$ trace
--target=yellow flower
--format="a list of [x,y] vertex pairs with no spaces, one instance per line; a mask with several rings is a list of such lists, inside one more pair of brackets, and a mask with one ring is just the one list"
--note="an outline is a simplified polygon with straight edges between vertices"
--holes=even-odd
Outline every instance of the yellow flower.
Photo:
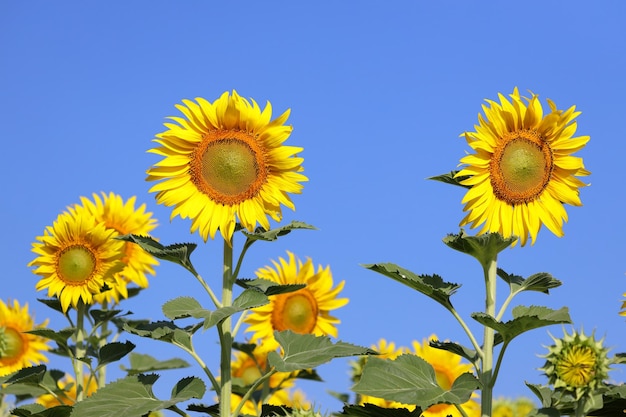
[[460,225],[470,225],[472,229],[482,225],[479,235],[486,232],[497,232],[505,237],[518,236],[524,246],[529,235],[533,244],[542,225],[559,237],[563,236],[563,223],[568,217],[563,204],[581,206],[578,189],[586,185],[576,177],[591,174],[584,168],[583,159],[571,155],[582,148],[589,140],[589,136],[572,137],[576,131],[577,123],[573,120],[579,115],[574,106],[565,111],[558,110],[552,101],[548,100],[551,112],[544,117],[542,107],[536,95],[523,100],[516,87],[509,101],[500,93],[500,104],[487,99],[490,106],[482,106],[486,119],[479,114],[479,125],[475,125],[476,132],[466,132],[464,135],[469,145],[476,153],[467,155],[460,160],[465,166],[457,173],[457,177],[470,176],[460,183],[470,187],[462,201],[465,205],[464,210],[469,212]]
[[[257,403],[249,399],[240,410],[244,414],[257,415],[261,408],[262,404],[283,405],[291,407],[297,407],[304,408],[309,405],[304,396],[300,391],[291,392],[287,389],[292,387],[294,382],[293,377],[290,373],[283,373],[279,372],[272,375],[267,382],[270,394],[267,398]],[[253,353],[254,358],[243,352],[236,351],[231,366],[231,374],[234,386],[249,387],[254,383],[268,371],[267,366],[267,358],[268,350],[256,348]],[[232,394],[231,405],[233,412],[243,397],[236,394]],[[260,395],[263,389],[263,385],[258,387],[257,391]],[[252,397],[258,399],[258,396],[254,395]]]
[[[472,372],[472,365],[461,363],[461,357],[449,351],[434,348],[429,345],[428,340],[424,339],[422,345],[414,340],[413,345],[415,354],[419,356],[430,364],[434,368],[436,379],[441,388],[448,391],[452,386],[454,380],[464,373]],[[424,411],[422,417],[460,417],[461,415],[454,405],[446,404],[436,404]],[[473,398],[461,405],[467,416],[471,417],[480,415],[480,405],[474,400],[478,395],[472,394]],[[429,340],[437,339],[436,335],[431,335]]]
[[48,351],[47,339],[32,334],[24,333],[38,328],[44,328],[47,324],[47,320],[38,325],[34,325],[34,315],[29,314],[28,309],[28,304],[20,305],[17,300],[9,301],[5,304],[4,301],[0,300],[0,376],[4,376],[26,367],[35,365],[49,361],[43,352]]
[[594,335],[587,336],[582,332],[573,331],[572,334],[565,333],[563,338],[559,339],[552,337],[555,344],[548,347],[548,352],[545,356],[546,362],[541,369],[549,379],[549,383],[553,385],[555,389],[561,389],[574,393],[577,400],[587,395],[593,395],[595,389],[603,385],[604,381],[608,377],[611,361],[608,357],[608,349],[603,347],[603,339],[596,341]]
[[306,287],[293,292],[270,296],[270,303],[260,307],[254,308],[244,321],[251,326],[245,331],[254,332],[252,341],[262,341],[263,346],[269,349],[274,349],[279,346],[273,335],[274,331],[290,330],[296,333],[322,335],[337,337],[337,329],[335,325],[341,321],[330,315],[330,311],[346,305],[349,299],[337,297],[344,285],[344,280],[333,288],[333,281],[331,272],[329,267],[324,268],[320,265],[316,271],[310,257],[303,264],[292,252],[288,252],[288,260],[279,257],[279,262],[273,261],[274,268],[268,267],[259,269],[256,273],[257,277],[281,284],[306,284]]
[[[46,408],[54,407],[60,405],[72,405],[76,403],[77,387],[75,383],[75,379],[67,373],[64,378],[58,381],[57,386],[58,384],[57,398],[51,394],[44,394],[37,398],[36,402],[42,405]],[[95,378],[90,378],[87,374],[84,379],[85,398],[91,395],[99,389]]]
[[289,115],[289,110],[270,122],[272,109],[269,103],[262,111],[254,100],[248,101],[233,91],[231,96],[227,91],[213,103],[201,98],[196,99],[197,103],[189,100],[183,100],[184,105],[176,105],[186,118],[170,117],[178,124],[166,123],[168,130],[158,135],[154,141],[161,146],[149,151],[165,157],[147,171],[147,181],[160,181],[149,190],[156,193],[157,203],[175,207],[170,217],[192,218],[191,232],[199,231],[205,242],[209,236],[213,239],[218,229],[229,243],[234,231],[236,219],[249,231],[253,231],[258,222],[264,229],[270,229],[267,214],[278,222],[281,218],[281,204],[294,210],[295,208],[287,193],[301,193],[302,183],[308,179],[300,173],[303,159],[295,155],[303,148],[282,145],[291,133],[292,127],[284,125]]
[[[122,197],[112,192],[108,194],[102,193],[102,198],[97,194],[93,193],[93,201],[85,197],[81,197],[81,204],[88,212],[94,216],[97,222],[104,222],[105,228],[114,230],[113,237],[127,234],[148,235],[156,226],[156,220],[151,217],[152,213],[146,211],[145,203],[135,209],[136,196],[131,197],[125,203]],[[97,302],[119,302],[120,297],[127,298],[127,283],[133,283],[144,289],[148,286],[147,274],[155,275],[154,265],[158,265],[158,261],[152,256],[143,250],[138,245],[128,242],[124,242],[124,256],[122,260],[125,265],[122,271],[115,275],[117,285],[112,285],[111,289],[95,296]]]
[[[619,315],[626,316],[626,300],[622,302],[621,311],[620,310]],[[623,297],[626,297],[626,293],[625,294],[624,292]]]
[[533,402],[529,399],[522,397],[518,398],[514,401],[510,399],[501,397],[493,399],[493,406],[492,417],[527,417],[535,408]]
[[32,251],[38,256],[28,265],[37,267],[33,272],[42,277],[36,285],[37,290],[47,289],[50,297],[55,296],[59,298],[63,311],[67,311],[70,305],[76,308],[80,300],[87,305],[92,304],[94,294],[98,294],[106,283],[111,283],[112,275],[125,267],[122,261],[124,242],[112,238],[115,232],[111,229],[107,229],[104,223],[97,223],[94,217],[82,208],[76,208],[59,215],[52,225],[47,227],[42,236],[37,237],[37,242],[34,241]]
[[[408,349],[404,347],[396,347],[395,342],[389,342],[385,339],[381,338],[377,344],[371,346],[371,348],[379,353],[378,358],[394,360],[399,356],[408,352]],[[363,405],[367,403],[376,405],[385,408],[406,408],[411,411],[416,407],[412,405],[401,404],[401,403],[371,396],[359,394],[357,398],[358,405]],[[367,361],[368,356],[361,356],[359,360],[352,363],[352,381],[357,382],[361,377],[363,368]]]

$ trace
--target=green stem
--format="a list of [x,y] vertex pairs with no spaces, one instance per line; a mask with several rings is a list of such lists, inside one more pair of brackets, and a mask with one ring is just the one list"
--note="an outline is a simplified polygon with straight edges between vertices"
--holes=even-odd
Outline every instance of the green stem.
[[508,306],[514,297],[517,293],[515,293],[511,292],[507,297],[505,301],[502,305],[496,317],[495,317],[497,321],[501,320]]
[[180,415],[185,417],[189,417],[190,416],[175,405],[166,408]]
[[585,410],[585,397],[581,398],[576,402],[576,404],[575,417],[585,417],[584,408]]
[[84,327],[84,323],[86,307],[83,301],[79,300],[76,310],[77,310],[77,318],[75,334],[75,341],[76,343],[75,354],[72,361],[75,375],[76,393],[76,402],[81,401],[84,397],[84,372],[83,362],[78,358],[84,358],[86,353]]
[[271,371],[261,377],[255,381],[253,385],[249,388],[240,401],[233,413],[233,416],[238,416],[241,409],[249,399],[251,395],[255,392],[259,385],[269,380],[272,375],[276,373],[275,369]]
[[219,383],[205,363],[199,355],[194,350],[190,350],[186,347],[178,344],[176,345],[189,353],[196,361],[201,367],[211,382],[213,388],[216,392],[220,392],[220,385]]
[[214,304],[217,308],[221,308],[223,306],[222,304],[218,299],[210,287],[206,282],[199,274],[195,273],[194,275],[199,282],[203,287],[210,297]]
[[[483,417],[491,417],[492,409],[492,402],[493,386],[495,382],[493,374],[494,329],[485,325],[484,330],[483,352],[482,367],[479,377],[482,384],[481,401],[481,412]],[[495,317],[496,301],[497,255],[493,259],[488,265],[483,265],[486,291],[485,308],[485,313],[491,317]]]
[[[221,372],[221,385],[219,402],[220,414],[221,417],[227,417],[231,416],[231,396],[232,390],[231,367],[232,346],[233,342],[232,331],[232,320],[230,316],[221,321],[218,326],[221,350],[221,364],[220,368]],[[233,284],[233,273],[232,269],[233,253],[233,239],[231,238],[230,242],[224,239],[223,276],[222,299],[222,307],[228,307],[232,306],[233,296],[232,292]]]
[[469,338],[471,342],[479,357],[483,357],[483,351],[480,346],[475,337],[465,322],[455,309],[453,307],[448,309],[459,323]]
[[[98,343],[99,348],[102,348],[102,346],[106,345],[107,341],[108,325],[108,320],[104,320],[100,327],[100,335]],[[98,388],[103,388],[106,384],[106,364],[98,369],[97,384]],[[105,299],[102,303],[102,308],[105,312],[108,308],[108,304]]]

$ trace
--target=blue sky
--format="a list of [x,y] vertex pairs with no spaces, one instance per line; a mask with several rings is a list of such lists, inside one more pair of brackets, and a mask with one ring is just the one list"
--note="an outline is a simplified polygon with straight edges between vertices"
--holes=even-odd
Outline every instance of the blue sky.
[[[464,316],[483,309],[482,278],[478,263],[440,243],[445,234],[458,232],[464,190],[424,179],[454,169],[468,148],[460,133],[472,130],[484,99],[510,93],[515,86],[552,100],[563,110],[575,104],[580,111],[578,134],[592,136],[588,146],[579,153],[591,173],[591,186],[581,190],[584,207],[567,207],[570,219],[560,240],[543,228],[534,246],[506,250],[500,257],[500,267],[519,276],[547,270],[564,283],[550,294],[523,294],[517,304],[568,307],[576,328],[596,332],[616,352],[626,351],[626,322],[617,314],[626,288],[624,257],[624,188],[619,169],[626,133],[624,125],[626,82],[626,2],[416,2],[202,2],[140,1],[27,3],[9,0],[0,6],[0,111],[3,121],[3,162],[0,166],[3,284],[0,297],[29,302],[40,320],[50,316],[57,329],[66,325],[36,301],[35,277],[26,265],[33,259],[31,244],[64,208],[95,192],[110,191],[145,202],[160,223],[154,234],[164,243],[188,241],[201,243],[192,258],[205,279],[219,287],[221,244],[189,234],[190,221],[169,220],[170,210],[155,203],[144,173],[159,158],[147,153],[167,116],[179,115],[174,105],[187,98],[203,97],[211,101],[231,89],[260,103],[271,102],[276,116],[290,107],[294,130],[287,144],[303,147],[305,174],[309,177],[302,194],[293,198],[297,211],[284,210],[285,221],[302,220],[320,229],[295,233],[274,244],[256,244],[241,272],[245,277],[290,250],[302,258],[311,257],[316,264],[330,265],[336,281],[344,280],[349,304],[338,311],[340,340],[368,346],[383,337],[402,345],[433,335],[467,344],[462,331],[442,308],[425,297],[360,266],[366,263],[393,262],[418,273],[436,273],[463,286],[452,300]],[[506,396],[532,395],[523,382],[545,383],[537,369],[551,340],[545,328],[522,335],[509,350],[494,394]],[[198,283],[182,269],[162,263],[140,301],[121,305],[140,318],[161,319],[160,305],[175,296],[198,294]],[[324,391],[348,391],[348,361],[338,360],[319,369],[327,384],[302,384],[309,397],[324,409],[337,410],[342,406]],[[162,344],[130,336],[141,351],[164,359],[185,354]],[[164,373],[159,384],[166,396],[177,377],[202,374],[195,368]],[[216,336],[211,331],[201,336],[208,356],[217,358]],[[626,379],[623,368],[611,374],[617,382]],[[560,326],[548,330],[561,336]]]

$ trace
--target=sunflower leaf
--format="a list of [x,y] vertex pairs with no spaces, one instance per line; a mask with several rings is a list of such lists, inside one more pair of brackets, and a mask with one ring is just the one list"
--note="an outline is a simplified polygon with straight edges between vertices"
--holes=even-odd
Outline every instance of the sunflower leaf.
[[5,382],[5,383],[9,384],[18,383],[34,385],[39,385],[43,379],[47,369],[45,365],[38,365],[20,369],[20,370],[12,374]]
[[456,343],[450,342],[443,342],[436,340],[430,340],[429,345],[434,348],[443,350],[451,352],[464,358],[475,364],[478,359],[478,355],[476,351]]
[[68,339],[74,334],[74,330],[72,328],[68,328],[57,331],[50,329],[45,328],[41,329],[35,329],[25,332],[31,334],[32,334],[46,338],[51,340],[62,346],[66,347]]
[[191,336],[201,327],[201,323],[183,328],[177,326],[172,322],[161,321],[157,322],[132,324],[129,322],[124,325],[123,329],[128,332],[136,335],[166,342],[181,346],[191,351],[193,347],[191,343]]
[[449,297],[456,292],[460,285],[443,281],[441,277],[437,275],[418,275],[410,271],[391,263],[383,263],[381,264],[368,264],[362,265],[366,268],[374,271],[391,278],[416,290],[438,302],[448,309],[453,308]]
[[157,359],[147,354],[130,353],[129,358],[130,364],[130,368],[126,368],[122,364],[121,369],[126,371],[128,375],[133,375],[162,370],[179,369],[189,367],[189,363],[179,358],[175,358],[163,361]]
[[484,313],[474,313],[470,316],[480,323],[497,331],[503,339],[504,343],[508,343],[517,336],[529,330],[555,324],[572,323],[566,306],[558,310],[553,310],[547,307],[535,306],[528,307],[524,306],[517,306],[512,311],[513,320],[505,322],[498,321],[491,316]]
[[236,280],[236,284],[245,289],[252,288],[262,292],[263,293],[268,296],[281,294],[286,293],[293,292],[306,287],[306,284],[278,284],[272,281],[266,279],[258,278],[256,279],[240,279]]
[[404,354],[393,360],[370,357],[365,365],[361,378],[352,389],[357,393],[399,402],[406,404],[414,404],[424,409],[439,403],[460,404],[467,402],[475,390],[480,388],[480,382],[470,373],[464,373],[457,378],[452,385],[451,389],[447,391],[440,387],[436,379],[435,371],[430,364],[418,356],[410,354]]
[[194,275],[198,275],[190,260],[190,255],[197,246],[195,243],[179,243],[166,246],[163,245],[151,237],[132,234],[121,235],[115,238],[117,239],[137,244],[145,251],[159,259],[176,263],[182,266]]
[[275,331],[274,336],[283,349],[283,357],[280,357],[277,352],[272,351],[268,355],[268,363],[280,372],[291,372],[306,369],[311,369],[328,362],[333,359],[339,357],[376,354],[376,352],[371,349],[342,342],[332,343],[329,337],[325,336],[317,336],[310,334],[300,334],[287,330],[282,332]]
[[23,417],[69,417],[73,409],[72,406],[65,405],[61,405],[53,407],[47,409],[39,404],[35,403],[21,406],[19,408],[12,410],[12,416]]
[[[372,404],[367,403],[363,405],[344,405],[342,412],[338,415],[344,416],[361,417],[420,417],[422,414],[422,409],[418,407],[411,411],[405,408],[388,408],[382,407]],[[346,403],[349,401],[344,401],[342,402]]]
[[314,226],[298,221],[292,221],[292,222],[284,226],[273,229],[268,231],[261,227],[257,227],[255,231],[251,233],[243,229],[242,228],[242,233],[246,236],[248,240],[253,240],[273,241],[277,239],[281,236],[285,235],[289,233],[293,230],[299,229],[316,230]]
[[138,375],[136,376],[129,376],[109,383],[74,406],[73,417],[104,417],[137,416],[147,415],[149,412],[161,410],[192,398],[202,398],[206,390],[204,383],[199,378],[191,377],[182,379],[173,387],[171,396],[169,400],[159,400],[154,396],[152,386],[159,376],[153,375]]
[[548,273],[543,272],[534,274],[525,279],[519,276],[507,273],[498,267],[497,273],[503,280],[509,284],[512,293],[518,293],[524,291],[536,291],[548,294],[550,289],[558,287],[562,285],[561,281],[553,277]]
[[98,369],[112,362],[118,361],[132,351],[136,347],[133,343],[129,341],[124,342],[126,343],[116,342],[111,342],[106,344],[99,348],[98,353],[98,365],[96,369]]
[[461,180],[462,181],[471,177],[469,176],[462,176],[456,177],[456,174],[460,171],[452,171],[448,173],[440,175],[426,178],[429,179],[453,185],[456,185],[465,188],[471,188],[471,186],[461,184]]
[[505,238],[498,233],[488,233],[476,236],[467,235],[462,228],[459,234],[449,234],[442,241],[451,248],[474,257],[478,260],[486,270],[492,261],[496,259],[498,253],[510,246],[518,239],[514,237]]

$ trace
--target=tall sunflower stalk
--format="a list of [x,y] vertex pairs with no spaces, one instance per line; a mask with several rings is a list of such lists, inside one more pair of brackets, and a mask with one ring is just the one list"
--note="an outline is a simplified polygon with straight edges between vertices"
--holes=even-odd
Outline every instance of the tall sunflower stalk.
[[[421,385],[424,381],[411,377],[393,383],[415,387],[411,395],[389,393],[385,399],[418,405],[424,410],[437,403],[462,404],[475,388],[481,390],[481,416],[490,417],[492,412],[492,394],[506,348],[515,337],[528,330],[557,323],[570,323],[566,307],[556,311],[545,307],[517,306],[511,310],[512,320],[503,322],[503,318],[514,296],[523,291],[546,292],[562,284],[547,273],[535,274],[525,279],[498,268],[497,255],[503,250],[520,242],[523,247],[530,238],[533,245],[543,224],[558,237],[563,236],[563,224],[567,219],[564,203],[580,207],[579,188],[586,185],[576,177],[590,175],[584,167],[582,159],[572,155],[588,142],[589,136],[574,137],[577,127],[575,119],[580,113],[573,106],[564,112],[548,99],[550,110],[545,116],[537,96],[521,97],[516,87],[509,99],[499,94],[500,103],[488,99],[475,131],[462,134],[475,153],[462,157],[463,169],[433,179],[467,188],[463,202],[468,213],[459,225],[474,228],[482,226],[477,236],[468,236],[462,229],[460,234],[447,236],[444,241],[449,247],[472,256],[481,263],[485,286],[485,310],[470,316],[483,327],[483,341],[479,343],[470,327],[454,308],[450,298],[460,286],[443,280],[438,276],[418,275],[392,264],[371,264],[366,267],[403,283],[430,297],[450,311],[466,333],[472,346],[466,347],[456,343],[431,341],[431,346],[456,353],[474,364],[476,374],[474,384],[470,376],[459,378],[448,392]],[[366,395],[381,391],[381,383],[376,381],[377,361],[368,361],[355,391]],[[499,276],[509,285],[509,294],[498,308],[495,288]],[[461,415],[468,414],[459,407]]]

